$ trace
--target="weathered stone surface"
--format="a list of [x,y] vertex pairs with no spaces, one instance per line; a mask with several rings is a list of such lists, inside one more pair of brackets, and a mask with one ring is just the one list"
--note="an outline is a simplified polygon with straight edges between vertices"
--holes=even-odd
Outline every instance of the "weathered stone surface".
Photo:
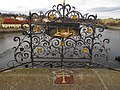
[[52,72],[60,69],[16,69],[8,72],[4,72],[0,74],[0,90],[120,90],[120,72],[112,71],[113,70],[101,69],[66,69],[73,72],[74,79],[74,83],[72,84],[55,84],[53,83],[54,79],[54,74]]

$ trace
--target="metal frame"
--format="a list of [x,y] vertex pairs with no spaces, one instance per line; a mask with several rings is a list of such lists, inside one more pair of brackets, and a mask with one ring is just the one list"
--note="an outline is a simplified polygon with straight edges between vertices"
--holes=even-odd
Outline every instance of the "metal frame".
[[[106,48],[106,42],[108,45],[109,41],[110,40],[102,37],[102,32],[104,31],[104,27],[100,25],[99,24],[99,20],[97,19],[97,15],[91,15],[87,14],[83,15],[79,12],[75,10],[75,7],[72,7],[68,4],[62,3],[64,4],[58,4],[56,7],[54,4],[53,8],[45,13],[44,14],[41,10],[39,14],[30,12],[29,15],[28,22],[29,20],[29,28],[25,27],[24,28],[24,24],[22,25],[24,37],[25,38],[21,38],[16,36],[14,39],[15,42],[18,42],[18,46],[14,47],[15,53],[14,51],[14,56],[15,60],[10,61],[7,65],[11,68],[24,65],[26,67],[32,67],[36,66],[43,67],[62,67],[60,68],[67,67],[74,67],[95,66],[99,66],[101,65],[95,63],[97,62],[106,64],[108,60],[108,48]],[[48,20],[46,21],[48,22],[44,22],[44,19]],[[76,32],[75,33],[74,36],[72,31]],[[69,33],[67,34],[63,34],[67,32]],[[63,32],[60,31],[64,30],[63,31]]]

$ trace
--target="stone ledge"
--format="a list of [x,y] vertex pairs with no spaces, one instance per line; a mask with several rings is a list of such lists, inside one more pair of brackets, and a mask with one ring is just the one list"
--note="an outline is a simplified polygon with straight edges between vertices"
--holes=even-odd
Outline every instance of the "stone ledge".
[[53,68],[54,69],[15,69],[10,71],[4,72],[0,74],[0,90],[120,90],[120,72],[112,71],[113,70],[101,69],[86,69],[82,68],[74,69],[66,69],[73,72],[74,79],[74,83],[72,84],[54,84],[53,82],[54,76],[53,71],[56,71],[61,69],[57,69]]

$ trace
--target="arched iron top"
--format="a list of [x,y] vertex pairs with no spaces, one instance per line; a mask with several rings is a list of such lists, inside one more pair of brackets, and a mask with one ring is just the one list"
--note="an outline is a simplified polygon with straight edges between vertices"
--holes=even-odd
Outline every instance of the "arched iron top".
[[39,15],[36,13],[34,13],[30,14],[31,19],[33,18],[36,20],[34,21],[49,22],[60,22],[64,23],[62,22],[66,23],[70,22],[74,23],[72,22],[76,23],[77,21],[77,23],[84,22],[89,22],[87,21],[94,22],[94,24],[97,19],[97,15],[91,15],[87,13],[85,14],[80,13],[82,12],[77,11],[75,7],[70,5],[71,4],[65,4],[65,0],[63,0],[63,4],[59,4],[56,6],[57,5],[53,5],[52,9],[49,10],[44,13],[43,12],[42,10],[41,12],[40,10]]

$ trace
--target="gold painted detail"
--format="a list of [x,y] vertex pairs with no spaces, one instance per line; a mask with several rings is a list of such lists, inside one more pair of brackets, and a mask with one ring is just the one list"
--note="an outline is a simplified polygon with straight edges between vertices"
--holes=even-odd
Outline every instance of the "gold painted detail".
[[63,29],[59,32],[57,31],[58,32],[53,35],[55,36],[63,38],[67,38],[69,37],[74,33],[69,32],[69,30],[65,31],[67,30]]
[[40,53],[44,52],[43,51],[42,48],[37,48],[37,52]]
[[69,77],[71,76],[67,73],[63,72],[59,73],[55,76],[60,77],[62,77],[62,84],[66,83],[65,77]]
[[89,52],[88,51],[88,49],[87,48],[83,48],[82,52],[85,53]]
[[86,32],[89,33],[93,32],[92,31],[91,27],[90,29],[89,27]]
[[72,19],[75,20],[77,20],[78,16],[77,18],[77,15],[72,15]]
[[63,40],[61,43],[61,46],[65,46],[65,42]]
[[50,14],[50,16],[49,16],[51,20],[55,19],[55,14]]
[[35,33],[39,32],[39,27],[37,26],[34,27],[34,32],[37,32]]

